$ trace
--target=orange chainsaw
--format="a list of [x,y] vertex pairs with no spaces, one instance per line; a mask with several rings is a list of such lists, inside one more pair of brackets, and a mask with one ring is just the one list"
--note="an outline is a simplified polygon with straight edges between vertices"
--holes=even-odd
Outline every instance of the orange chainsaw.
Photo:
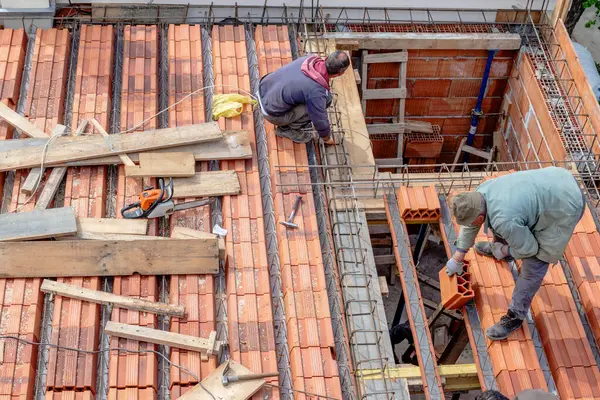
[[121,214],[125,219],[148,218],[157,218],[173,214],[174,212],[208,205],[214,203],[215,198],[211,198],[176,204],[172,199],[173,195],[173,180],[169,179],[169,183],[165,185],[163,178],[157,178],[158,188],[152,187],[145,187],[143,192],[139,196],[139,201],[135,203],[126,206],[121,210]]

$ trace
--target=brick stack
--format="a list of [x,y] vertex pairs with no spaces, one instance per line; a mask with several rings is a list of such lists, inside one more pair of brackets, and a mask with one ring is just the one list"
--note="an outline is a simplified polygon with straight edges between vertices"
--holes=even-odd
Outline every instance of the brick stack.
[[[110,99],[112,82],[113,26],[94,26],[82,25],[80,33],[74,92],[72,131],[76,128],[82,120],[96,118],[105,129],[109,130]],[[59,296],[54,301],[50,342],[54,344],[82,349],[90,351],[98,349],[100,312],[100,305]],[[93,354],[78,353],[51,348],[49,354],[48,372],[46,384],[49,398],[58,399],[62,396],[72,396],[93,397],[96,391],[97,367],[97,355]],[[106,189],[106,167],[68,167],[65,188],[65,205],[73,208],[79,217],[105,217]],[[59,278],[59,282],[101,291],[101,277],[87,277],[85,278]],[[91,133],[91,125],[87,129]]]
[[[180,319],[176,318],[171,319],[170,330],[177,333],[208,338],[210,332],[216,330],[215,317],[215,284],[213,275],[174,275],[170,281],[170,303],[185,305],[186,316]],[[197,25],[169,25],[168,31],[169,49],[169,105],[176,103],[186,95],[203,87],[203,76],[201,27]],[[169,110],[169,127],[176,127],[205,122],[205,112],[204,91],[201,91]],[[206,361],[201,361],[200,353],[171,348],[170,360],[190,370],[202,380],[216,368],[216,357],[211,357]],[[211,231],[211,218],[209,206],[177,212],[171,216],[171,227],[182,226],[207,232]],[[187,388],[193,387],[197,383],[193,377],[177,368],[170,367],[171,398],[176,398],[183,394]],[[202,171],[208,170],[208,162],[198,162],[196,169]],[[187,201],[197,200],[193,198],[182,200]]]
[[593,218],[589,209],[586,209],[583,217],[577,226],[565,252],[565,257],[574,282],[578,289],[584,309],[591,326],[593,335],[597,344],[600,344],[600,263],[598,259],[600,252],[600,234],[597,229]]
[[440,205],[439,200],[435,186],[417,187],[410,187],[402,186],[397,191],[397,195],[401,217],[409,224],[414,223],[420,224],[434,222],[440,220]]
[[[66,84],[68,77],[68,65],[70,50],[70,33],[64,29],[53,29],[43,30],[37,30],[34,50],[31,67],[28,91],[25,108],[25,116],[36,126],[50,135],[55,126],[63,122],[64,112],[64,103],[66,92]],[[16,171],[11,203],[9,209],[13,210],[23,205],[29,196],[20,192],[21,187],[28,175],[29,171],[25,169]],[[21,209],[27,211],[34,208],[36,196]],[[37,193],[41,193],[41,186]]]
[[[536,352],[528,325],[524,324],[521,328],[516,331],[504,341],[491,341],[486,338],[487,348],[499,389],[506,396],[513,397],[524,389],[535,388],[547,390],[547,386]],[[483,331],[498,322],[502,316],[506,314],[515,284],[509,266],[504,262],[479,255],[472,248],[467,254],[465,259],[468,264],[473,289],[475,293],[474,299]],[[482,229],[476,240],[488,240]],[[460,226],[453,220],[454,226],[457,234]],[[467,325],[469,336],[471,328]]]
[[[39,288],[41,279],[0,279],[0,334],[17,336],[21,338],[35,341],[39,341],[39,324],[43,299],[40,295]],[[33,388],[35,380],[34,371],[38,350],[37,346],[33,346],[11,340],[6,340],[3,362],[0,366],[0,397],[29,398],[33,397]],[[3,103],[14,109],[18,100],[21,77],[25,56],[26,38],[23,30],[3,29],[0,33],[0,96]],[[12,139],[13,129],[6,122],[0,121],[0,140]],[[0,194],[4,188],[4,173],[0,173]]]
[[[157,128],[157,118],[152,119],[142,126],[137,127],[142,121],[155,115],[158,111],[157,73],[158,61],[157,55],[158,47],[157,26],[128,26],[124,27],[123,70],[121,101],[121,129],[125,130],[134,128],[138,131]],[[114,399],[127,398],[154,398],[158,390],[158,357],[152,353],[143,353],[111,352],[109,360],[109,397]],[[134,275],[125,277],[114,277],[113,293],[158,302],[157,276],[144,276]],[[137,201],[145,183],[150,185],[150,181],[145,182],[141,179],[126,178],[123,165],[119,167],[116,205],[117,217],[121,218],[120,211],[124,205]],[[153,314],[115,308],[110,319],[114,321],[153,328],[157,328],[157,316]],[[112,337],[110,343],[111,348],[124,348],[132,350],[156,350],[157,346],[147,343]],[[156,235],[156,221],[150,220],[150,235]]]
[[[265,121],[272,187],[277,225],[277,233],[282,274],[282,286],[287,323],[288,345],[294,389],[305,391],[335,398],[342,398],[337,364],[333,355],[334,341],[317,224],[316,214],[309,174],[306,146],[294,143],[288,139],[276,137],[274,126]],[[292,61],[287,26],[258,26],[255,35],[260,76],[265,75]],[[296,230],[288,230],[278,222],[287,220],[298,195],[303,197],[294,221],[300,227]]]
[[[230,355],[232,359],[239,361],[246,367],[256,373],[277,371],[277,358],[275,350],[272,309],[260,185],[257,156],[255,151],[251,160],[221,161],[221,170],[237,170],[241,188],[241,194],[236,196],[224,196],[222,208],[224,227],[228,232],[226,239],[227,262],[226,277]],[[235,87],[250,93],[250,84],[244,26],[214,26],[212,33],[212,40],[215,93],[238,93]],[[256,141],[252,111],[249,107],[245,107],[242,115],[232,118],[219,118],[220,129],[231,130],[247,130],[252,148],[256,150]],[[279,392],[276,387],[264,386],[252,399],[279,398]],[[278,378],[269,378],[268,382],[278,384]]]
[[[22,29],[17,30],[11,29],[2,29],[0,32],[0,100],[10,108],[15,109],[18,100],[25,55],[27,37]],[[0,140],[11,139],[13,136],[13,128],[7,123],[0,120]],[[3,193],[4,187],[5,173],[0,171],[0,193]],[[0,206],[2,206],[3,199],[0,197]]]

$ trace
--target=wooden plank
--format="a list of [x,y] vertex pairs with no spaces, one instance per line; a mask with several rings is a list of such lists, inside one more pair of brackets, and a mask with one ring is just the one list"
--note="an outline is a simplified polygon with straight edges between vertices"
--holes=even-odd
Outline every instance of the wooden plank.
[[[239,400],[247,400],[265,384],[265,379],[257,379],[240,381],[223,386],[221,379],[227,362],[225,362],[212,372],[208,376],[202,380],[202,385],[198,384],[195,387],[178,398],[178,400],[209,400],[213,398],[207,394],[207,389],[216,399]],[[234,360],[230,359],[228,363],[229,371],[227,374],[241,376],[255,373]]]
[[399,51],[401,52],[385,53],[371,54],[367,54],[365,60],[366,63],[386,63],[403,62],[407,62],[408,58],[408,52],[404,51]]
[[173,178],[180,177],[193,177],[195,174],[195,159],[192,153],[171,152],[157,153],[148,153],[139,153],[139,166],[133,165],[134,166],[125,165],[125,172],[127,177],[169,177]]
[[206,172],[199,172],[194,177],[186,178],[176,178],[173,180],[174,188],[174,198],[182,198],[203,197],[229,195],[235,195],[241,193],[241,189],[238,176],[235,171],[210,171]]
[[354,69],[354,74],[357,85],[360,85],[362,81],[360,74],[357,69]]
[[124,309],[132,310],[170,316],[181,317],[185,317],[185,307],[181,305],[160,303],[151,301],[123,296],[101,291],[97,291],[67,284],[45,279],[41,286],[41,291],[43,292],[93,303],[106,305],[111,304]]
[[[196,161],[224,160],[247,159],[252,158],[252,150],[248,139],[248,135],[247,131],[224,131],[223,138],[213,141],[189,145],[178,146],[162,149],[156,149],[151,151],[160,153],[165,152],[192,152]],[[18,139],[16,140],[6,140],[0,141],[0,153],[20,149],[34,147],[43,147],[47,140],[41,139]],[[107,156],[98,158],[79,160],[54,164],[54,166],[84,166],[107,165],[121,164],[122,162],[118,156]],[[131,160],[135,162],[139,162],[139,153],[129,153],[128,155]]]
[[387,280],[385,276],[378,276],[379,285],[380,287],[380,291],[382,296],[387,297],[389,294],[389,289],[387,284]]
[[[133,152],[142,152],[161,148],[165,148],[220,139],[222,135],[216,123],[208,123],[181,127],[161,129],[125,134],[114,134],[109,137],[103,137],[96,135],[91,135],[76,137],[59,137],[46,149],[45,160],[46,165],[51,166],[66,162]],[[23,168],[32,168],[40,165],[44,146],[36,146],[0,153],[0,171]]]
[[[32,168],[29,173],[25,181],[21,187],[21,193],[30,196],[37,187],[42,176],[42,172],[40,168]],[[52,130],[51,137],[63,135],[66,130],[66,126],[59,124]]]
[[[90,121],[94,127],[102,136],[106,138],[110,137],[108,133],[102,126],[94,117]],[[129,158],[127,154],[119,154],[118,156],[121,161],[125,166],[134,167],[135,165],[133,161]]]
[[386,123],[384,124],[367,124],[367,128],[369,135],[389,133],[404,133],[405,128],[405,124],[395,123]]
[[102,218],[87,218],[77,217],[77,223],[78,233],[95,233],[108,234],[112,233],[117,234],[140,235],[147,235],[148,219],[124,219]]
[[487,152],[473,147],[468,145],[463,145],[462,150],[463,151],[477,156],[485,159],[489,161],[490,160],[491,152]]
[[56,240],[97,240],[120,241],[128,241],[151,240],[166,240],[170,239],[166,237],[141,235],[129,234],[107,233],[85,232],[78,232],[77,234],[73,235],[56,238]]
[[[477,368],[476,364],[456,364],[452,365],[438,365],[439,375],[444,378],[461,378],[472,377],[477,378]],[[386,372],[389,372],[389,378],[394,379],[403,378],[408,379],[417,378],[421,378],[421,371],[419,366],[399,366],[395,367],[387,368]],[[381,379],[381,371],[378,369],[361,369],[361,375],[366,379]]]
[[382,166],[396,166],[403,165],[404,163],[402,158],[388,158],[386,159],[376,159],[375,161],[377,165]]
[[[463,319],[462,315],[455,311],[446,309],[444,308],[441,313],[451,318],[462,321]],[[431,300],[424,298],[422,298],[424,306],[430,309],[437,310],[439,304]]]
[[[9,241],[32,240],[69,235],[73,234],[77,232],[77,226],[74,211],[71,207],[64,207],[55,209],[43,210],[35,210],[27,212],[15,213],[9,213],[0,215],[0,241],[5,242]],[[5,268],[11,267],[9,262]]]
[[204,232],[185,227],[175,226],[171,231],[171,238],[180,239],[194,239],[213,238],[217,238],[218,242],[219,250],[219,256],[221,260],[225,260],[226,256],[226,250],[225,239],[220,237],[217,235],[212,233]]
[[218,273],[218,245],[216,239],[164,240],[154,240],[118,241],[90,240],[22,242],[0,243],[0,278],[39,277],[110,276],[130,275],[136,273],[143,275],[213,274]]
[[[38,209],[44,209],[48,208],[53,200],[64,177],[67,171],[67,167],[55,167],[51,172],[43,187],[41,192],[36,201],[35,208]],[[77,136],[83,133],[86,127],[88,122],[87,120],[83,120],[72,135]]]
[[[368,54],[367,50],[363,50],[361,60],[361,69],[362,73],[361,80],[361,92],[364,96],[367,90],[368,74],[368,65],[366,61]],[[366,112],[366,100],[363,96],[361,99],[362,113],[365,114]]]
[[221,347],[221,341],[214,341],[214,345],[210,346],[212,340],[199,337],[186,335],[134,325],[124,324],[113,321],[108,321],[104,329],[107,334],[117,337],[173,347],[210,355],[216,355]]
[[18,129],[21,134],[22,135],[33,138],[48,138],[49,136],[42,130],[38,128],[26,118],[22,116],[13,110],[3,103],[0,103],[0,118],[4,119],[7,123],[14,127]]
[[368,50],[407,49],[436,49],[459,50],[515,50],[521,47],[521,38],[518,34],[508,33],[426,33],[422,32],[402,33],[388,33],[380,32],[376,33],[340,32],[329,32],[322,35],[323,39],[335,40],[336,46],[340,49],[350,43],[358,42],[359,48]]
[[375,264],[378,265],[388,265],[392,264],[394,265],[396,264],[396,260],[395,255],[391,254],[392,255],[382,255],[374,256]]
[[363,91],[363,97],[362,95],[363,100],[384,99],[397,99],[406,97],[406,88],[392,88],[390,89],[368,89],[365,91]]

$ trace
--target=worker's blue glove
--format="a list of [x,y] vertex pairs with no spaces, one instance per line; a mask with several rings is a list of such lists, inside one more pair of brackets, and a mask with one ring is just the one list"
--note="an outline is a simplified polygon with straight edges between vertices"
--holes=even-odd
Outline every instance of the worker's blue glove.
[[454,258],[450,258],[446,264],[446,272],[448,276],[451,276],[455,274],[462,275],[463,273],[464,262],[457,262]]
[[510,254],[509,247],[502,243],[496,242],[491,245],[492,255],[498,260],[502,260],[509,256],[510,256]]

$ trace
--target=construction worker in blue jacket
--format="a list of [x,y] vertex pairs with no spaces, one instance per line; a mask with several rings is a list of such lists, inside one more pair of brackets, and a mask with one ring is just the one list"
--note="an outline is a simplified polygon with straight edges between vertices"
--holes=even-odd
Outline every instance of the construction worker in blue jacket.
[[[483,182],[475,191],[461,193],[454,198],[452,205],[452,212],[457,222],[461,227],[454,255],[446,264],[447,275],[462,274],[465,254],[473,245],[476,253],[501,260],[511,261],[515,259],[522,260],[521,268],[508,310],[498,323],[487,329],[486,336],[492,340],[503,340],[520,327],[528,312],[533,298],[539,289],[550,264],[557,263],[561,258],[577,224],[583,215],[585,208],[585,200],[577,182],[570,172],[565,169],[556,167],[517,172]],[[493,242],[485,241],[474,243],[482,225],[486,234],[490,231],[493,235]]]

